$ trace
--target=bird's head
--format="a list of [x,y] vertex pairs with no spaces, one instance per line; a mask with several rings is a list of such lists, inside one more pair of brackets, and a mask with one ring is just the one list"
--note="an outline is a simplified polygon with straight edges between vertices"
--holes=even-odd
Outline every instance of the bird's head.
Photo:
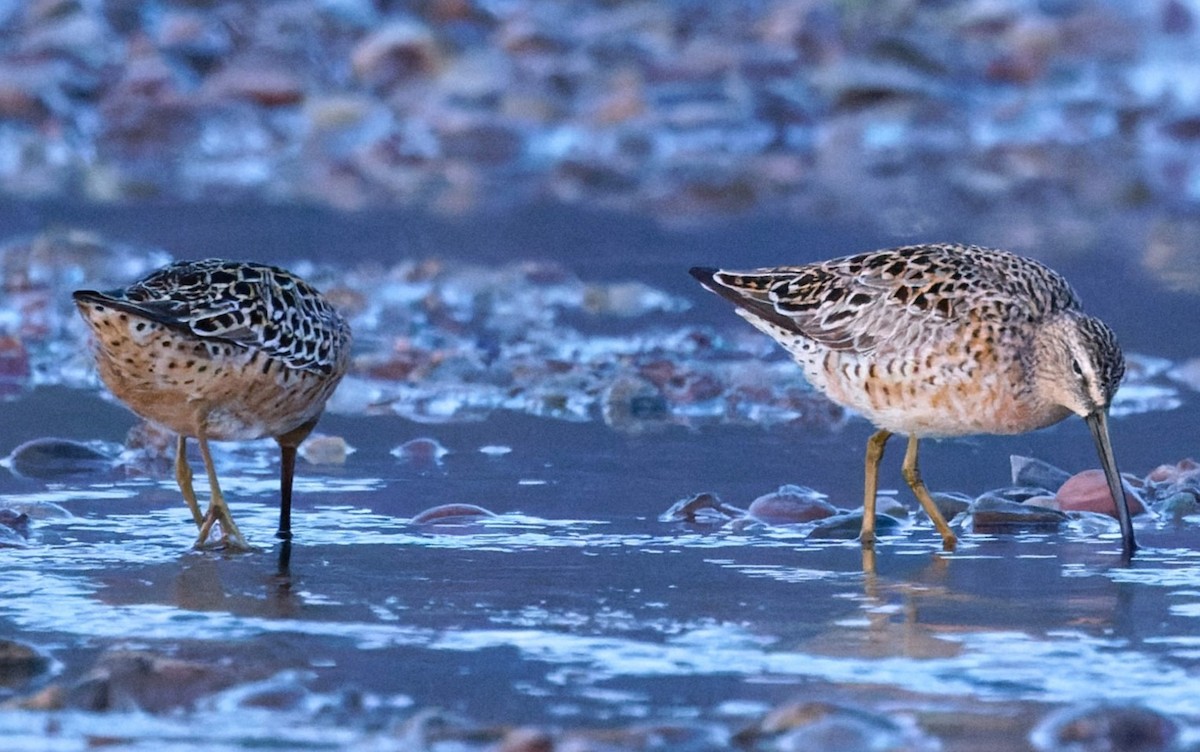
[[1111,329],[1100,320],[1072,310],[1053,317],[1038,329],[1033,348],[1035,378],[1039,391],[1045,399],[1085,418],[1108,410],[1125,371],[1124,356]]

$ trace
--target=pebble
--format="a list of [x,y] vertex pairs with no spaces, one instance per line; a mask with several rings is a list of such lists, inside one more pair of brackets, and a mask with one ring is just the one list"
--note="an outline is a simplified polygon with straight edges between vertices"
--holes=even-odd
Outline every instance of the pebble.
[[1015,486],[1024,486],[1044,489],[1051,492],[1057,491],[1071,476],[1068,472],[1039,459],[1017,455],[1011,455],[1010,459],[1012,482]]
[[[856,511],[837,514],[817,521],[807,537],[814,539],[826,539],[849,540],[857,538],[861,532],[863,517],[862,509]],[[889,515],[879,513],[877,509],[876,520],[876,531],[880,536],[899,532],[905,526],[902,521]]]
[[1174,752],[1180,732],[1179,724],[1172,719],[1151,709],[1128,703],[1095,703],[1065,707],[1046,716],[1031,732],[1030,739],[1037,752]]
[[1156,515],[1168,519],[1179,520],[1187,516],[1200,514],[1200,500],[1194,492],[1181,491],[1173,493],[1165,497],[1154,501],[1151,506]]
[[[888,494],[877,496],[876,503],[876,510],[877,514],[884,514],[902,520],[911,518],[911,510],[906,506],[895,496]],[[949,516],[945,519],[951,519]]]
[[227,62],[205,80],[204,95],[218,102],[246,100],[267,108],[274,108],[298,105],[304,101],[306,91],[304,82],[293,71],[279,65],[256,60],[236,59]]
[[554,736],[547,731],[541,729],[526,727],[522,727],[508,730],[495,748],[493,752],[557,752]]
[[[1080,472],[1073,476],[1061,486],[1055,496],[1060,510],[1067,511],[1088,511],[1106,514],[1116,517],[1117,511],[1103,471],[1098,469],[1091,469]],[[1125,485],[1125,494],[1131,514],[1135,516],[1144,512],[1145,508],[1140,498]]]
[[50,658],[34,647],[26,643],[0,638],[0,688],[11,690],[19,688],[47,671],[51,664]]
[[442,63],[442,56],[437,42],[432,32],[426,25],[414,20],[395,20],[379,26],[362,38],[350,53],[350,62],[354,74],[359,81],[370,89],[387,91],[397,85],[435,73]]
[[968,510],[973,531],[983,533],[1007,533],[1033,531],[1050,531],[1057,530],[1069,520],[1067,515],[1059,511],[1039,506],[1020,503],[995,496],[985,495],[977,499]]
[[[752,726],[737,733],[733,739],[739,748],[768,749],[783,752],[808,752],[812,750],[837,750],[841,752],[874,752],[882,750],[904,750],[908,752],[931,752],[940,749],[940,743],[913,727],[886,716],[851,707],[817,701],[787,703],[774,709]],[[763,744],[768,739],[769,747]]]
[[674,752],[713,752],[727,748],[724,732],[705,725],[667,722],[635,724],[620,728],[591,730],[585,729],[571,730],[562,734],[553,748],[554,752],[638,752],[652,750],[670,750]]
[[391,455],[401,460],[418,466],[435,467],[441,467],[443,458],[450,453],[448,449],[435,439],[422,437],[410,440],[390,450]]
[[30,532],[30,519],[29,515],[10,508],[0,508],[0,527],[12,532],[23,539],[28,539]]
[[49,479],[100,474],[112,471],[115,465],[116,456],[100,450],[91,444],[61,438],[41,438],[25,442],[14,449],[7,457],[0,461],[0,465],[8,468],[15,474],[28,478]]
[[1200,496],[1200,465],[1190,459],[1185,459],[1173,465],[1161,465],[1150,472],[1146,477],[1141,492],[1156,512],[1171,498],[1170,511],[1163,509],[1169,514],[1177,516],[1181,513],[1186,514],[1189,503],[1185,496],[1189,496],[1194,500]]
[[201,699],[250,678],[257,678],[254,668],[209,660],[192,660],[163,656],[152,652],[117,648],[103,654],[89,672],[67,689],[64,701],[68,707],[94,712],[137,712],[162,713],[192,708]]
[[495,518],[496,514],[482,507],[472,504],[452,503],[429,508],[420,512],[411,519],[410,523],[416,525],[443,524],[454,524],[473,521],[483,518]]
[[1146,482],[1156,484],[1174,484],[1200,478],[1200,463],[1188,458],[1173,465],[1167,464],[1160,465],[1150,472],[1145,478]]
[[348,444],[343,437],[320,434],[312,434],[299,447],[297,453],[308,463],[318,465],[344,465],[349,454],[357,450]]
[[745,516],[746,512],[738,508],[723,503],[715,493],[704,492],[678,500],[667,510],[660,515],[658,519],[662,522],[674,522],[678,521],[708,523],[722,523],[735,519],[739,519]]
[[1019,503],[1027,503],[1030,499],[1052,495],[1048,489],[1040,487],[1022,486],[1013,486],[994,489],[979,495],[982,496],[988,496],[999,499],[1003,499]]
[[757,521],[772,525],[802,524],[826,518],[837,514],[839,510],[827,501],[825,495],[806,487],[794,485],[783,485],[776,491],[756,498],[747,509],[747,516]]
[[673,423],[672,414],[667,401],[661,390],[648,380],[636,376],[624,375],[616,378],[603,393],[601,400],[601,414],[605,424],[617,431],[635,435],[662,429]]
[[967,511],[970,505],[974,502],[974,498],[958,492],[944,492],[934,491],[930,494],[937,508],[945,520],[949,521],[954,519],[957,515]]

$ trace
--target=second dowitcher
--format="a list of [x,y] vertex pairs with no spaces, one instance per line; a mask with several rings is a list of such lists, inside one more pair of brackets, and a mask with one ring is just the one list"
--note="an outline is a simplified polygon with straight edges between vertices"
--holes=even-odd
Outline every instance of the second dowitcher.
[[798,361],[811,384],[836,402],[861,413],[879,428],[867,444],[862,543],[873,545],[879,462],[888,438],[896,432],[909,436],[902,470],[904,478],[938,530],[948,550],[957,542],[921,479],[918,463],[919,439],[977,434],[1018,434],[1051,425],[1074,413],[1084,418],[1091,431],[1117,512],[1124,551],[1130,555],[1136,548],[1131,519],[1108,434],[1108,410],[1125,370],[1125,360],[1111,328],[1083,311],[1078,297],[1062,276],[1037,261],[999,250],[956,244],[924,244],[874,251],[813,264],[733,271],[694,267],[691,272],[704,286],[735,304],[738,314],[782,345]]

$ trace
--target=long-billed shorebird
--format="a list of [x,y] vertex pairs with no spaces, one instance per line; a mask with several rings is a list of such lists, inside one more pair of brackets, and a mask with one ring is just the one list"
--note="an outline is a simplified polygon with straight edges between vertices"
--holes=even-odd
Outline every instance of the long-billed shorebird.
[[798,361],[811,384],[836,402],[862,414],[880,430],[867,441],[862,545],[873,545],[878,469],[886,441],[895,432],[910,437],[902,468],[904,478],[938,530],[948,551],[957,541],[919,476],[918,443],[921,438],[983,434],[1018,434],[1050,425],[1073,413],[1083,417],[1091,430],[1116,508],[1125,554],[1136,550],[1129,510],[1108,435],[1107,412],[1125,370],[1124,356],[1110,327],[1081,310],[1079,298],[1062,276],[1038,262],[999,250],[953,244],[927,244],[880,250],[812,264],[741,271],[695,268],[690,271],[705,287],[732,302],[745,320],[780,343]]
[[[199,529],[197,546],[206,545],[214,523],[221,525],[221,544],[234,549],[248,548],[221,494],[208,440],[248,440],[272,436],[281,449],[279,538],[289,539],[292,487],[297,448],[313,428],[348,366],[351,336],[348,324],[327,300],[310,285],[283,269],[259,264],[209,259],[171,263],[126,288],[103,292],[80,290],[72,293],[79,311],[90,328],[99,374],[112,393],[142,417],[178,433],[175,468],[176,480]],[[197,439],[211,490],[208,512],[201,514],[186,457],[187,437]]]

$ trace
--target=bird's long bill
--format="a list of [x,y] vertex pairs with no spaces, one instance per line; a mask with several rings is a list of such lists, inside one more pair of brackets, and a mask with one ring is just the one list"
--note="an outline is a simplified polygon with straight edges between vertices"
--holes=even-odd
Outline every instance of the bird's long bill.
[[1107,412],[1103,410],[1098,410],[1085,418],[1094,439],[1104,473],[1115,504],[1121,531],[1123,552],[1127,555],[1132,554],[1137,548],[1132,528],[1131,515],[1121,479],[1111,445],[1108,429]]

